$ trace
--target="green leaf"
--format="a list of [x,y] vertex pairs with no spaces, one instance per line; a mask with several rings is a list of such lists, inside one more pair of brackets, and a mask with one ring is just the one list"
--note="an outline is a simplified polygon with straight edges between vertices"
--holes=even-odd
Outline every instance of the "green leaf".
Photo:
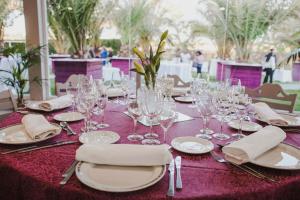
[[140,51],[136,46],[135,48],[134,46],[133,51],[141,60],[145,60],[146,58],[144,53]]
[[145,71],[142,65],[135,61],[134,60],[134,64],[136,71],[137,72],[141,74],[145,74]]
[[168,30],[167,30],[161,35],[161,39],[160,40],[162,41],[166,39],[168,35]]

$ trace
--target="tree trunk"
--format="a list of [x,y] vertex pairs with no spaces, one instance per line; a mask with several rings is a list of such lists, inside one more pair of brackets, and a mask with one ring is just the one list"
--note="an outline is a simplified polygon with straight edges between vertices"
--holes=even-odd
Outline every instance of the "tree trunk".
[[0,49],[4,48],[4,23],[2,22],[0,22]]

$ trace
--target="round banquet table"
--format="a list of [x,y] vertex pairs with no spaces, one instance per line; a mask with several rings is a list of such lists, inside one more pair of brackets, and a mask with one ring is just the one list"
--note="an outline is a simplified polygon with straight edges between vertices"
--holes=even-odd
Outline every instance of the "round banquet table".
[[192,63],[179,63],[167,61],[162,61],[158,72],[158,76],[160,77],[166,75],[178,75],[184,82],[188,82],[192,81]]
[[[112,193],[95,190],[84,185],[73,175],[66,185],[60,187],[59,183],[62,179],[61,175],[70,165],[73,162],[76,150],[80,144],[75,144],[45,149],[24,153],[16,153],[4,155],[0,153],[0,199],[3,200],[7,199],[11,200],[18,199],[47,199],[64,200],[76,199],[80,200],[89,199],[126,199],[130,200],[139,199],[169,199],[166,195],[168,188],[168,173],[156,184],[148,188],[139,191],[124,193]],[[292,171],[274,170],[252,165],[256,169],[278,180],[278,184],[264,181],[246,173],[231,165],[216,162],[209,154],[197,155],[190,155],[178,152],[173,149],[172,153],[174,157],[178,155],[182,156],[182,172],[183,189],[176,191],[174,199],[241,199],[245,200],[250,199],[299,199],[300,195],[300,171]],[[110,103],[107,108],[105,114],[105,121],[112,125],[108,129],[116,132],[120,134],[121,138],[117,143],[132,143],[127,140],[126,136],[132,129],[132,119],[122,113],[126,108],[122,106]],[[195,109],[188,108],[186,104],[177,104],[177,110],[195,118],[194,120],[176,123],[170,128],[167,138],[168,144],[174,137],[183,136],[192,136],[196,134],[202,125],[202,121]],[[18,113],[13,113],[0,122],[0,127],[4,127],[15,124],[20,123],[22,115]],[[289,133],[286,140],[291,144],[300,146],[300,134],[293,133]],[[58,140],[62,139],[71,140],[78,140],[78,135],[72,136],[67,136],[64,130],[61,134],[51,140]],[[69,124],[74,130],[78,132],[84,123],[82,121]],[[219,131],[219,124],[216,120],[212,119],[209,127],[216,131]],[[67,109],[47,114],[44,113],[48,120],[53,121],[53,116],[58,113],[67,111]],[[15,148],[16,147],[5,145],[0,145],[0,152]],[[139,133],[143,133],[149,128],[139,124],[137,129]],[[162,132],[159,126],[153,127],[160,135],[162,141]],[[235,131],[225,125],[225,132],[230,133]],[[220,151],[219,147],[215,144],[215,151]],[[213,139],[214,143],[220,142]]]

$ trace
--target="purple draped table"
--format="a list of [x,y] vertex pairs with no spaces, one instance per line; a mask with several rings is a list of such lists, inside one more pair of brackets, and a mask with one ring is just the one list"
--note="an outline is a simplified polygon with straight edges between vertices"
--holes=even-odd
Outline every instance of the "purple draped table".
[[[11,200],[18,199],[53,199],[57,200],[74,199],[126,199],[130,200],[137,199],[167,199],[166,193],[168,188],[168,173],[156,184],[148,188],[139,191],[124,193],[112,193],[100,191],[90,188],[81,183],[74,175],[66,185],[62,187],[58,184],[62,179],[61,175],[68,166],[73,162],[76,150],[80,144],[69,145],[34,151],[20,154],[17,153],[5,155],[0,154],[0,199],[3,200],[7,199]],[[233,166],[216,162],[209,154],[197,155],[190,155],[178,152],[173,150],[173,156],[182,155],[182,173],[183,189],[176,191],[174,199],[276,199],[299,199],[300,195],[300,171],[288,171],[268,169],[253,165],[254,168],[278,180],[280,183],[270,183],[247,174]],[[132,119],[122,113],[126,108],[112,103],[107,108],[105,115],[105,121],[112,125],[108,129],[116,132],[120,134],[121,138],[117,143],[131,143],[126,138],[128,134],[132,129],[133,124]],[[168,144],[174,138],[180,136],[192,136],[197,134],[202,124],[201,118],[195,118],[194,120],[176,123],[169,129],[167,139]],[[0,122],[0,127],[3,127],[19,123],[22,117],[20,113],[13,113]],[[197,117],[200,115],[193,109],[189,108],[183,104],[178,104],[178,110],[193,117]],[[287,136],[287,142],[300,146],[300,134],[290,133]],[[52,140],[64,139],[73,140],[77,140],[79,136],[67,136],[65,130],[61,134]],[[76,122],[69,125],[78,133],[84,122]],[[212,118],[210,126],[213,130],[218,131],[220,127],[219,123]],[[144,133],[149,128],[139,124],[138,129],[138,133]],[[4,151],[10,149],[14,148],[8,145],[0,145],[0,151]],[[54,112],[46,115],[48,119],[52,121],[53,116],[58,113],[64,111]],[[159,126],[155,126],[155,130],[159,133],[162,142],[162,132]],[[233,130],[225,125],[225,133],[233,133]],[[215,145],[215,150],[219,152],[219,147]],[[213,140],[214,144],[219,141]]]

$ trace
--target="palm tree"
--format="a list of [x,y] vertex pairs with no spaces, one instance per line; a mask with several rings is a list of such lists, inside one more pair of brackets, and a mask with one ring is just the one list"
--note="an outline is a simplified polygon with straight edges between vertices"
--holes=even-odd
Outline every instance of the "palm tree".
[[87,51],[88,35],[90,34],[91,28],[90,24],[97,4],[99,0],[48,0],[48,6],[50,15],[54,16],[60,27],[64,32],[68,38],[70,42],[72,48],[75,55],[81,58],[85,56],[85,52]]
[[145,0],[125,0],[124,2],[120,3],[115,12],[113,17],[113,21],[119,32],[121,36],[122,45],[130,45],[135,46],[139,44],[144,50],[148,49],[149,43],[156,34],[160,32],[159,28],[165,18],[163,13],[159,6],[159,0],[151,0],[153,1]]
[[222,0],[212,0],[208,1],[200,1],[201,5],[206,5],[206,10],[201,10],[202,15],[208,22],[208,32],[212,35],[212,39],[216,39],[216,44],[221,43],[215,38],[224,38],[225,31],[228,38],[225,38],[227,44],[232,44],[234,46],[236,54],[238,60],[248,61],[253,50],[253,46],[257,39],[262,37],[270,28],[271,26],[275,25],[289,17],[292,11],[296,10],[295,6],[297,2],[296,0],[289,1],[288,5],[287,1],[265,0],[256,1],[248,0],[230,0],[230,3],[228,4],[227,21],[225,17],[224,9],[226,6],[226,1]]

